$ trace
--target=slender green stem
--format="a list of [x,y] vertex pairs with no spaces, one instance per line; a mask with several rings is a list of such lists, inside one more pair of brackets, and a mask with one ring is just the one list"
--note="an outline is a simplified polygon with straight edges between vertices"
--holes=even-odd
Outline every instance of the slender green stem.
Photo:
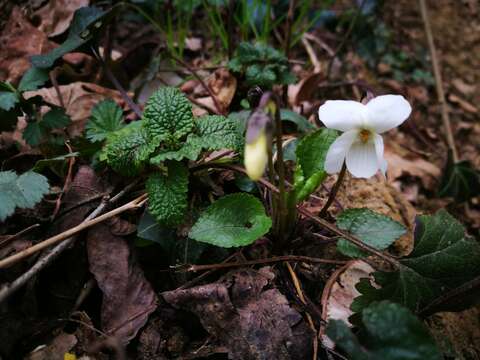
[[346,170],[346,165],[344,162],[343,165],[336,182],[331,190],[328,198],[327,201],[324,206],[321,210],[319,214],[319,216],[323,218],[327,215],[327,211],[333,202],[336,197],[336,196],[345,176]]

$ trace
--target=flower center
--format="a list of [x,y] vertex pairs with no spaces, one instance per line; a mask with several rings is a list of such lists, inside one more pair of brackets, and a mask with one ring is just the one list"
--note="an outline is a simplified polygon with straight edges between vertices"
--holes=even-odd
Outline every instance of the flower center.
[[369,140],[371,136],[371,132],[370,131],[366,129],[362,129],[359,133],[358,135],[359,139],[364,143],[367,143]]

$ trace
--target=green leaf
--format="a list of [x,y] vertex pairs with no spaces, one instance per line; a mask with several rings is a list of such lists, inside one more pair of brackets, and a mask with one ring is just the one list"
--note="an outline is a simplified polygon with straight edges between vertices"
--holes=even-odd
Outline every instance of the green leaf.
[[7,111],[8,111],[14,108],[17,102],[19,101],[18,96],[15,92],[5,91],[0,91],[0,109]]
[[158,222],[152,214],[147,210],[146,210],[140,219],[137,228],[137,236],[142,239],[143,239],[160,244],[165,250],[170,251],[172,247],[175,243],[174,234],[174,230],[166,227]]
[[182,222],[187,208],[188,178],[188,169],[181,162],[170,162],[168,165],[168,175],[158,173],[151,175],[147,181],[146,186],[149,198],[149,211],[159,222],[165,225],[172,226],[177,225]]
[[312,124],[304,117],[299,114],[298,113],[288,109],[281,109],[280,112],[280,116],[282,121],[288,121],[294,123],[297,127],[299,132],[307,132],[316,129],[316,127]]
[[28,144],[32,146],[35,146],[39,144],[42,140],[42,139],[46,134],[46,130],[41,126],[39,122],[33,121],[35,122],[29,122],[23,133],[23,137]]
[[399,303],[416,311],[420,310],[442,294],[467,282],[480,275],[480,244],[474,239],[466,235],[464,227],[443,209],[432,216],[418,216],[415,230],[414,249],[410,255],[400,261],[401,265],[399,271],[389,272],[374,272],[375,281],[381,288],[374,288],[367,279],[362,279],[356,287],[362,295],[354,299],[351,309],[357,312],[373,301],[388,299]]
[[203,242],[222,247],[236,247],[249,245],[267,233],[272,225],[272,221],[265,213],[264,207],[260,201],[252,195],[241,193],[238,193],[225,196],[216,201],[204,211],[189,233],[189,237],[198,241]]
[[72,152],[74,153],[70,153],[52,158],[42,159],[36,162],[32,170],[38,172],[39,172],[46,168],[46,167],[50,167],[58,163],[63,163],[64,161],[73,157],[77,157],[81,154],[78,152]]
[[349,359],[356,360],[439,360],[443,358],[434,341],[424,324],[407,309],[397,304],[386,301],[382,301],[371,305],[362,311],[362,322],[363,326],[357,337],[343,321],[337,320],[330,321],[327,327],[327,336],[334,341],[336,345],[349,355]]
[[43,55],[35,55],[31,57],[31,62],[34,67],[41,68],[49,68],[53,66],[56,60],[60,58],[64,55],[75,50],[92,39],[95,34],[99,31],[102,26],[104,21],[102,20],[108,13],[94,6],[89,7],[83,7],[75,11],[73,19],[71,23],[67,39],[59,46],[55,48],[48,53]]
[[182,145],[180,149],[176,150],[170,150],[166,149],[162,150],[156,155],[150,159],[150,163],[155,165],[159,165],[167,160],[173,160],[180,161],[184,159],[195,160],[197,159],[201,152],[203,143],[201,139],[195,134],[190,134],[188,137],[186,142]]
[[45,127],[49,129],[63,128],[67,126],[71,123],[71,119],[65,112],[64,108],[54,108],[46,113],[43,117],[40,124]]
[[289,84],[296,81],[295,75],[289,71],[288,61],[284,54],[277,50],[263,43],[249,44],[251,43],[241,42],[236,51],[235,56],[228,64],[230,70],[237,73],[244,73],[247,85],[251,86],[256,85],[269,88],[276,84]]
[[204,116],[197,119],[198,136],[199,136],[201,142],[202,148],[209,150],[216,150],[227,149],[238,150],[242,141],[237,125],[234,120],[217,115],[210,115],[208,116]]
[[23,174],[19,176],[11,171],[0,172],[0,221],[4,221],[9,216],[13,214],[16,208],[33,208],[43,197],[49,190],[49,187],[47,179],[41,175],[31,171]]
[[176,144],[181,138],[185,137],[193,131],[195,125],[193,117],[192,108],[191,104],[183,93],[179,89],[170,87],[163,87],[156,91],[147,101],[143,115],[146,129],[149,137],[159,145],[162,141],[168,144]]
[[[396,239],[405,234],[406,230],[404,226],[388,217],[366,208],[357,208],[355,209],[348,209],[342,212],[337,218],[337,227],[350,233],[358,237],[365,243],[379,250],[383,250],[389,247]],[[364,257],[370,255],[360,249],[355,245],[342,238],[337,243],[337,249],[344,255],[352,257]]]
[[48,71],[35,67],[31,67],[23,76],[19,84],[18,89],[20,92],[31,91],[38,89],[38,87],[42,86],[49,78]]
[[438,195],[440,197],[453,197],[456,202],[459,203],[470,200],[471,198],[480,194],[480,175],[479,171],[473,168],[472,164],[468,161],[461,161],[454,164],[451,152],[449,152],[447,163],[440,185]]
[[154,143],[150,142],[146,134],[142,121],[137,121],[129,124],[111,135],[108,139],[103,151],[104,156],[108,164],[116,171],[125,176],[135,176],[142,170],[151,153],[157,148]]
[[92,110],[91,115],[85,127],[86,131],[86,137],[92,142],[99,142],[105,140],[114,132],[121,129],[124,125],[123,120],[123,111],[113,100],[107,99],[96,104]]
[[325,159],[329,148],[338,136],[337,132],[334,130],[323,128],[307,135],[299,142],[296,150],[297,166],[295,173],[294,187],[295,187],[297,202],[301,202],[317,189],[327,175],[324,169]]

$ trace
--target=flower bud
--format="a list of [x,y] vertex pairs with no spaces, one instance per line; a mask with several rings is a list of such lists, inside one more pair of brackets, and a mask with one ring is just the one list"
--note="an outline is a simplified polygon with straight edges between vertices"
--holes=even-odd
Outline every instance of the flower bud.
[[250,143],[246,143],[245,148],[244,163],[247,174],[251,180],[257,181],[261,178],[264,172],[268,162],[268,155],[267,148],[268,144],[267,137],[265,133],[265,130],[261,130],[256,139]]

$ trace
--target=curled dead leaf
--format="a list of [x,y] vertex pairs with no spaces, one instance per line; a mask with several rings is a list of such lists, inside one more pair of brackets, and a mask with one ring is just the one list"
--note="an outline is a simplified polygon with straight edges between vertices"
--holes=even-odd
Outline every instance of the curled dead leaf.
[[[322,306],[322,318],[326,323],[330,320],[341,320],[350,326],[349,318],[353,313],[350,307],[354,299],[360,295],[355,286],[362,278],[368,278],[372,279],[372,274],[375,270],[368,264],[361,260],[355,260],[349,262],[344,266],[334,272],[327,282],[323,291],[321,300]],[[320,334],[323,345],[331,349],[334,348],[334,344],[325,333],[325,326],[320,327]]]

